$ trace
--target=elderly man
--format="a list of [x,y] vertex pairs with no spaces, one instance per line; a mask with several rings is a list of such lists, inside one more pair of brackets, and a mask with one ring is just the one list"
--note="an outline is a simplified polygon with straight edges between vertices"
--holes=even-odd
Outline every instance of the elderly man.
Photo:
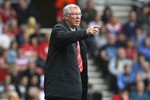
[[68,4],[70,5],[65,6],[63,10],[64,16],[64,22],[62,23],[57,24],[53,27],[50,39],[50,43],[48,52],[48,56],[46,61],[45,70],[45,81],[44,85],[45,99],[48,100],[86,100],[87,88],[87,80],[88,82],[87,73],[87,67],[86,48],[83,40],[91,36],[92,36],[99,30],[100,26],[94,26],[87,29],[85,29],[79,30],[78,28],[80,24],[82,14],[80,9],[77,5],[73,4]]

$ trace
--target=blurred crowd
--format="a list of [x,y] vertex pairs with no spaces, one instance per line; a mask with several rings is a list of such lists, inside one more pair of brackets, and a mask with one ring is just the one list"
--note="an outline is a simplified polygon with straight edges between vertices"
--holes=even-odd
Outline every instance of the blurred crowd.
[[[99,15],[95,8],[94,8],[92,0],[88,0],[86,6],[86,8],[82,9],[82,17],[81,28],[85,28],[89,27],[93,25],[98,25],[102,26],[102,29],[94,36],[86,40],[87,45],[88,49],[88,52],[91,58],[93,58],[98,67],[98,70],[102,72],[102,77],[106,79],[108,85],[113,94],[112,100],[149,100],[150,96],[150,0],[141,0],[137,1],[142,5],[140,7],[135,5],[132,6],[132,10],[130,11],[128,15],[128,19],[126,22],[122,23],[118,20],[118,17],[113,14],[113,10],[108,6],[107,5],[103,11],[102,15]],[[98,100],[96,99],[88,99],[91,100]]]
[[[150,0],[137,0],[141,5],[140,7],[135,5],[132,6],[133,9],[129,12],[127,22],[123,23],[119,22],[118,17],[113,14],[113,10],[108,6],[106,6],[101,16],[95,8],[92,0],[87,0],[86,7],[82,9],[82,15],[81,28],[86,28],[95,25],[99,25],[103,28],[94,36],[86,40],[89,55],[95,62],[98,68],[98,70],[102,72],[102,75],[106,80],[110,90],[114,94],[111,100],[149,100],[150,96]],[[44,77],[44,73],[43,69],[47,54],[49,41],[49,33],[41,33],[40,29],[41,29],[38,12],[36,10],[27,0],[18,0],[18,5],[13,6],[11,3],[11,0],[4,0],[3,4],[0,7],[0,100],[44,100],[43,83]],[[93,94],[89,92],[88,100],[98,100],[103,96],[98,93]],[[59,8],[56,19],[57,23],[62,21],[62,8]],[[92,86],[89,85],[89,90]],[[62,5],[65,6],[66,4]]]
[[41,33],[40,29],[41,29],[38,12],[28,1],[29,0],[18,0],[18,4],[17,5],[13,5],[11,1],[12,0],[4,0],[2,5],[0,5],[0,100],[44,100],[43,83],[44,77],[43,72],[44,74],[43,69],[47,54],[49,41],[49,33]]

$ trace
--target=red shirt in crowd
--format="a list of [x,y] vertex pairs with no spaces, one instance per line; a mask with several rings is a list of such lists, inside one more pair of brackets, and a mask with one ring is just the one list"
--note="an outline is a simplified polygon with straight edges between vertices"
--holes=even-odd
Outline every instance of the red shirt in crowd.
[[113,100],[123,100],[120,95],[114,95]]
[[126,57],[132,60],[134,59],[136,54],[137,54],[137,49],[136,48],[134,49],[127,49],[129,48],[125,49]]
[[36,54],[36,49],[33,45],[29,44],[25,44],[21,46],[22,49],[25,56],[30,56],[34,54],[35,52]]
[[18,35],[20,32],[19,28],[15,28],[17,29],[11,29],[7,30],[7,33],[14,36]]
[[8,70],[6,68],[2,68],[1,70],[0,68],[0,83],[2,83],[3,82],[5,77],[8,73]]
[[15,10],[11,9],[12,10],[8,10],[2,9],[0,13],[1,16],[4,23],[6,23],[12,18],[18,19],[17,18],[17,12],[16,14]]
[[48,49],[48,42],[44,41],[40,43],[38,47],[38,53],[40,57],[44,60],[46,60]]

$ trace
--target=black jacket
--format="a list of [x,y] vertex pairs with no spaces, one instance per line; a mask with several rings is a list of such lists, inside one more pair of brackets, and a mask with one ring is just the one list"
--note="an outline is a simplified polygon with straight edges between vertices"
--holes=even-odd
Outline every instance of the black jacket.
[[[81,100],[81,94],[82,96],[82,100],[86,100],[87,88],[88,77],[87,74],[87,64],[86,51],[86,47],[83,40],[89,37],[86,33],[86,30],[81,30],[71,31],[68,25],[64,22],[62,23],[56,24],[52,30],[51,36],[50,39],[50,43],[48,52],[48,56],[46,61],[45,70],[45,77],[44,86],[45,98],[58,97],[64,97],[77,99]],[[79,41],[80,43],[81,54],[83,62],[83,71],[84,72],[80,73],[78,65],[76,47],[76,42]]]

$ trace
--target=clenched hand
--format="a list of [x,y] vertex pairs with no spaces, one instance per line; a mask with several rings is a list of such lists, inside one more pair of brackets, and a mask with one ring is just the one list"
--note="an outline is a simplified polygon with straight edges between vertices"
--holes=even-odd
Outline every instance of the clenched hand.
[[86,28],[86,33],[89,35],[94,35],[95,34],[100,30],[101,26],[96,25],[96,26],[91,27],[87,29]]

